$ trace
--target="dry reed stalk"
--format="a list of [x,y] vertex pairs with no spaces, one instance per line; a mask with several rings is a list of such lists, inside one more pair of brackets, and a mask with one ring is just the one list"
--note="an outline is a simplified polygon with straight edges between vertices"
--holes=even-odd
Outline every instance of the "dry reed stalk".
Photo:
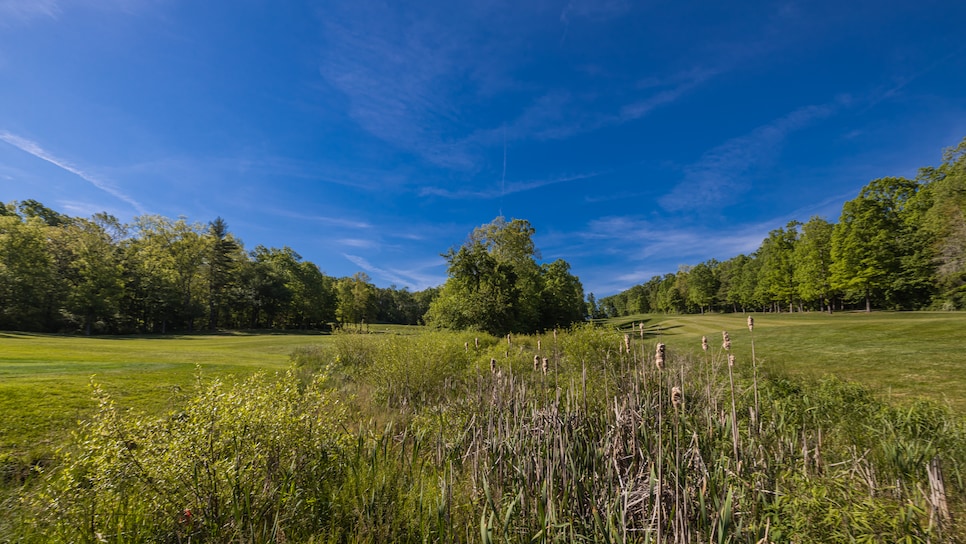
[[735,391],[733,375],[733,369],[736,357],[732,354],[728,354],[728,360],[729,376],[731,392],[731,423],[733,443],[733,448],[735,461],[738,462],[738,437],[737,430],[736,407]]
[[656,345],[655,358],[655,364],[658,369],[663,370],[665,366],[666,347],[664,343],[659,343]]
[[752,422],[756,430],[760,433],[760,409],[759,390],[757,380],[758,375],[757,370],[757,362],[755,354],[755,347],[753,330],[754,326],[754,319],[752,316],[748,316],[747,320],[749,332],[751,333],[751,346],[753,370],[753,383],[755,399],[755,413]]

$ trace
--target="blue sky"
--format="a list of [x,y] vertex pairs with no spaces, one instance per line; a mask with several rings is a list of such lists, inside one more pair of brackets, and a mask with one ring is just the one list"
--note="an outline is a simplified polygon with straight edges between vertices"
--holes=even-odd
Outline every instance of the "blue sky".
[[444,282],[447,270],[439,254],[462,242],[471,229],[501,214],[531,221],[544,260],[567,259],[588,290],[602,297],[687,264],[754,251],[770,230],[817,214],[836,221],[842,204],[874,177],[914,174],[919,167],[939,163],[942,150],[966,137],[966,3],[952,0],[749,2],[595,0],[347,2],[104,0],[0,0],[0,201],[35,199],[74,216],[106,211],[125,221],[146,213],[204,222],[221,215],[247,246],[289,246],[333,276],[365,271],[377,285],[422,288]]

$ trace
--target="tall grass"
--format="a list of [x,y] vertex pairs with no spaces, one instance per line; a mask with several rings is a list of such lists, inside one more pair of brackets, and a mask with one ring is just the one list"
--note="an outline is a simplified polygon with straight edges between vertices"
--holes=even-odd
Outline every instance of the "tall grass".
[[[301,349],[288,372],[231,383],[202,379],[184,410],[159,419],[119,412],[96,385],[92,391],[99,408],[94,418],[79,428],[59,467],[23,489],[2,529],[8,540],[31,542],[575,542],[954,542],[963,539],[964,481],[966,423],[936,404],[888,405],[863,386],[832,379],[813,382],[776,375],[741,362],[722,372],[730,354],[726,349],[680,352],[625,333],[587,326],[542,337],[515,336],[510,340],[464,334],[435,333],[411,337],[339,336],[333,350]],[[934,515],[927,466],[937,458],[942,465],[952,519]]]

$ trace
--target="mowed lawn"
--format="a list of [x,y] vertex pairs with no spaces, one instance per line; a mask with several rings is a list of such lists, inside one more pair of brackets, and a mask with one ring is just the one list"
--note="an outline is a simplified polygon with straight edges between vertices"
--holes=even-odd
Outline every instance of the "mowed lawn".
[[609,324],[628,329],[635,322],[644,322],[646,332],[654,339],[660,338],[672,350],[701,353],[700,336],[707,335],[711,349],[721,350],[721,331],[729,331],[738,364],[750,364],[752,333],[754,337],[756,357],[763,372],[775,371],[815,377],[832,376],[869,385],[888,398],[901,402],[916,398],[925,398],[948,404],[960,413],[966,414],[966,313],[939,312],[845,312],[831,315],[820,313],[751,314],[755,319],[754,333],[748,332],[745,314],[722,314],[675,316],[655,314],[609,320]]
[[331,336],[316,334],[226,334],[212,335],[88,337],[18,333],[0,333],[0,460],[5,454],[30,457],[44,456],[57,446],[72,427],[95,408],[90,384],[92,379],[112,396],[121,410],[130,408],[156,413],[176,406],[192,388],[198,371],[205,377],[245,376],[258,371],[273,372],[287,367],[292,353],[298,346],[323,345],[331,341]]

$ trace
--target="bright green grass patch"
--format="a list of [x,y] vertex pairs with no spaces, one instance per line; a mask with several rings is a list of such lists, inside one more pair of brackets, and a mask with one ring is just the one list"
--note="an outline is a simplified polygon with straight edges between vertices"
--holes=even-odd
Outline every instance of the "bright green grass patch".
[[633,316],[604,321],[606,325],[629,330],[636,323],[644,322],[646,334],[651,338],[661,338],[671,349],[700,352],[700,337],[706,334],[712,349],[721,349],[721,331],[729,331],[739,364],[750,363],[752,333],[759,366],[765,373],[772,369],[793,374],[817,377],[828,375],[865,384],[896,400],[925,398],[949,404],[959,412],[966,413],[966,314],[945,312],[849,312],[830,315],[820,313],[792,314],[751,314],[755,319],[754,333],[748,332],[745,314],[718,314],[671,316],[655,314]]
[[184,389],[190,387],[199,370],[206,376],[245,376],[259,370],[273,371],[286,367],[293,350],[300,346],[326,344],[332,337],[315,334],[234,334],[167,336],[93,337],[13,333],[0,333],[0,457],[11,455],[28,460],[46,457],[63,439],[66,432],[94,409],[90,385],[92,378],[114,397],[121,408],[133,408],[155,414],[174,407],[182,401]]

